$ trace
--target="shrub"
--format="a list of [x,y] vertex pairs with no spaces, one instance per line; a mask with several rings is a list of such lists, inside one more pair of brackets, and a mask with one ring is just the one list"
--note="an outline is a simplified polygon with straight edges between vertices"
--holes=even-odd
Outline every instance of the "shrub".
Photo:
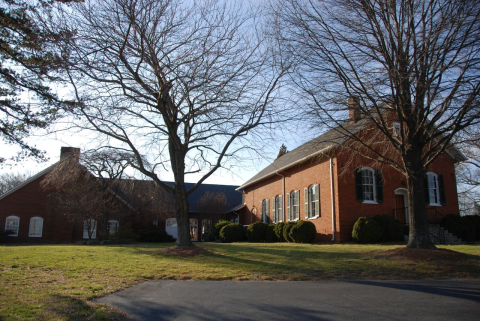
[[215,239],[215,240],[220,238],[220,234],[219,234],[221,229],[225,226],[229,224],[231,224],[231,222],[225,220],[221,220],[214,225],[212,229],[212,234],[214,235]]
[[8,235],[11,234],[9,230],[5,231],[4,230],[0,230],[0,243],[6,243],[8,240]]
[[290,230],[295,226],[296,222],[287,222],[289,223],[285,223],[285,224],[283,227],[283,238],[284,238],[286,242],[294,242],[292,238],[290,236]]
[[389,241],[403,241],[403,226],[401,222],[392,216],[388,215],[377,215],[373,218],[382,228],[383,234],[381,241],[391,242]]
[[155,230],[142,230],[138,231],[138,236],[137,241],[144,242],[175,242],[176,240],[164,230],[160,230],[159,229]]
[[222,242],[226,243],[242,241],[244,239],[243,230],[243,226],[237,223],[229,223],[229,224],[222,227],[219,233],[220,238]]
[[267,224],[259,221],[248,226],[247,231],[247,238],[249,242],[261,242],[265,240],[265,235],[267,227]]
[[355,242],[362,243],[371,243],[379,241],[383,235],[383,230],[381,226],[377,222],[375,219],[367,217],[360,217],[354,225],[352,233],[352,237]]
[[95,239],[90,240],[86,241],[86,245],[99,245],[100,243],[100,241]]
[[301,220],[296,222],[290,230],[289,235],[293,242],[298,243],[313,243],[316,237],[317,232],[315,226],[312,222],[308,221],[303,221]]
[[275,224],[274,231],[279,242],[285,242],[285,240],[283,236],[283,230],[286,223],[282,222]]
[[134,232],[131,228],[128,228],[120,226],[115,234],[111,235],[110,238],[112,240],[118,241],[119,240],[131,240],[131,241],[135,240],[139,238],[139,235]]
[[275,224],[269,224],[266,229],[265,236],[265,241],[268,242],[277,242],[278,240],[278,239],[274,230],[275,226]]

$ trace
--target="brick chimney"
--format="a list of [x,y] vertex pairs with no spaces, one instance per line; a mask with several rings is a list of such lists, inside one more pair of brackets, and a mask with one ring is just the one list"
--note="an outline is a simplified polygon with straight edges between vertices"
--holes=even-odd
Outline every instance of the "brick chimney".
[[350,96],[348,100],[348,104],[349,114],[350,123],[355,123],[360,120],[361,116],[360,107],[360,102],[359,98],[354,96]]
[[78,161],[78,160],[80,156],[80,148],[70,147],[61,147],[60,160],[64,159],[66,157],[72,157]]

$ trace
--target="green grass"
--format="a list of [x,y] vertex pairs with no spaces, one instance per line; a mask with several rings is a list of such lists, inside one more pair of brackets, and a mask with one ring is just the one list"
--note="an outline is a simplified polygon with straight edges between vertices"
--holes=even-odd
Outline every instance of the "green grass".
[[200,245],[211,249],[208,253],[193,257],[168,256],[154,251],[174,244],[151,244],[108,246],[47,245],[39,246],[0,246],[0,320],[81,320],[85,319],[96,320],[125,319],[121,313],[101,304],[93,303],[91,299],[126,288],[149,279],[203,280],[283,280],[408,279],[480,278],[480,245],[442,247],[471,255],[467,260],[455,262],[418,262],[386,256],[385,251],[400,245],[367,245],[345,244],[322,245],[237,243],[231,244],[205,243]]

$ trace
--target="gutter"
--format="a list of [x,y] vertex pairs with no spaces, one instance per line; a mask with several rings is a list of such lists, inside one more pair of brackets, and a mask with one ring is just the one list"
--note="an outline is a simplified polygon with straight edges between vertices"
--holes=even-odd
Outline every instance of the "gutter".
[[330,170],[331,188],[331,192],[332,212],[332,242],[335,241],[335,233],[336,227],[335,216],[335,206],[334,187],[334,177],[333,168],[334,164],[332,158],[330,158]]

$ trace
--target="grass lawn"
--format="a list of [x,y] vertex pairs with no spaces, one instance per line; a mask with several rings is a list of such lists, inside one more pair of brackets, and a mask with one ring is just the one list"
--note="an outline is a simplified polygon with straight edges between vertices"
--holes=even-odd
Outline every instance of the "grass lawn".
[[157,250],[174,244],[144,244],[105,246],[49,245],[0,246],[0,320],[96,320],[125,319],[122,314],[104,305],[93,303],[91,299],[126,288],[149,279],[203,280],[336,280],[367,279],[371,280],[388,279],[450,279],[455,278],[480,279],[480,245],[443,246],[439,247],[467,254],[464,259],[415,261],[392,255],[385,251],[404,246],[396,245],[370,245],[340,244],[308,245],[283,243],[269,244],[236,243],[232,244],[204,243],[199,245],[210,250],[204,254],[190,257],[172,256],[161,253]]

